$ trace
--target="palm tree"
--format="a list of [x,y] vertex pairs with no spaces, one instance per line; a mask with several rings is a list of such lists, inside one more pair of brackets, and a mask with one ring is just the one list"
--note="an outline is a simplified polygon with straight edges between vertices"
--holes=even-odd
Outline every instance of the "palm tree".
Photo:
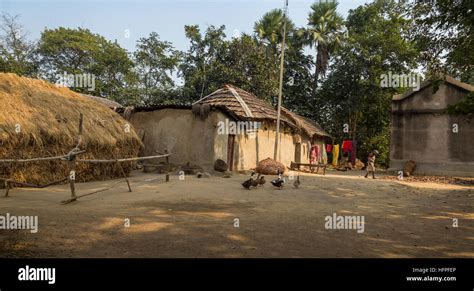
[[260,20],[256,22],[254,26],[254,30],[257,36],[260,41],[269,46],[272,52],[276,56],[278,53],[278,48],[282,42],[283,34],[283,24],[286,17],[286,36],[290,35],[294,30],[294,25],[292,21],[285,15],[281,9],[273,9],[265,14]]
[[308,23],[309,27],[305,30],[299,30],[299,34],[305,34],[311,47],[316,47],[316,64],[315,73],[316,85],[319,76],[324,76],[327,70],[331,51],[340,43],[343,35],[343,19],[341,15],[336,12],[338,2],[329,0],[323,1],[320,0],[311,6],[311,11],[308,18]]

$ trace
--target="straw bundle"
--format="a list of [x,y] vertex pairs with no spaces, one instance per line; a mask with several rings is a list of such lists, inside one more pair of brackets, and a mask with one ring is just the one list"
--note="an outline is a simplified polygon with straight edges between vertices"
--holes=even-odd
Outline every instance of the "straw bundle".
[[285,172],[286,168],[283,164],[274,160],[270,158],[268,158],[259,162],[256,169],[256,172],[261,174],[268,175],[277,175],[279,170],[281,173]]
[[[83,127],[83,140],[81,148],[87,150],[85,154],[80,155],[80,159],[110,159],[126,157],[136,157],[142,145],[131,125],[108,107],[66,88],[62,88],[41,80],[20,77],[14,74],[0,74],[0,159],[32,158],[50,156],[60,156],[68,153],[77,143],[78,125],[80,113],[84,114]],[[0,163],[0,177],[8,178],[23,182],[39,184],[45,184],[65,178],[69,172],[68,162],[55,161],[24,163],[25,164]],[[121,170],[115,163],[99,164],[78,163],[76,170],[76,181],[80,182],[104,179],[121,176]],[[127,174],[133,166],[133,162],[120,163]]]

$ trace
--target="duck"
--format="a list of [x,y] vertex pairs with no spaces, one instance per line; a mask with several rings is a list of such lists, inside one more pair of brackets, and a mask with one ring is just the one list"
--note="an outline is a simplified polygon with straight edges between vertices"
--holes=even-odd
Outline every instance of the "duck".
[[284,182],[285,182],[283,178],[282,180],[282,171],[281,173],[278,169],[278,179],[272,180],[271,183],[273,186],[280,188],[278,189],[282,189],[283,187]]
[[262,176],[258,179],[258,182],[259,186],[263,186],[266,182],[265,178],[266,177]]
[[252,187],[254,183],[253,175],[254,177],[255,172],[252,172],[250,179],[247,180],[242,183],[242,186],[246,189],[250,189],[251,185]]
[[301,183],[299,177],[299,173],[297,177],[298,178],[294,181],[293,186],[294,184],[294,188],[299,188],[299,187]]
[[257,178],[253,180],[252,179],[251,186],[255,188],[259,186],[260,174],[258,174]]

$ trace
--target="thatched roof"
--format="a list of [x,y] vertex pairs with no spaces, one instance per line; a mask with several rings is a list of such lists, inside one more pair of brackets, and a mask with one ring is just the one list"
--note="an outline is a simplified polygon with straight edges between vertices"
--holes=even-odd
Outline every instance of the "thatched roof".
[[[277,120],[277,111],[268,103],[254,95],[253,94],[232,85],[225,85],[223,88],[219,89],[192,104],[207,104],[213,107],[215,107],[227,112],[241,120]],[[281,121],[292,127],[296,126],[292,121],[281,115]]]
[[117,102],[101,97],[91,95],[87,94],[82,94],[85,96],[102,104],[103,104],[112,109],[122,108],[123,106]]
[[286,109],[287,108],[282,107],[282,115],[284,115],[294,123],[306,134],[311,137],[315,135],[323,137],[330,137],[330,135],[317,123],[308,118],[299,115]]
[[[96,101],[63,87],[58,87],[45,81],[20,77],[14,74],[6,74],[0,73],[0,138],[0,158],[31,158],[62,155],[66,154],[75,146],[78,130],[79,113],[84,114],[83,127],[83,148],[88,152],[80,157],[86,159],[107,159],[117,157],[132,157],[137,156],[141,143],[135,132],[119,114]],[[0,164],[0,176],[35,183],[46,183],[63,178],[69,171],[66,163],[58,161],[52,162],[37,162],[14,167],[10,164]],[[80,164],[77,170],[77,181],[95,180],[109,177],[120,176],[120,170],[111,165],[90,165]],[[131,164],[124,163],[125,171],[130,170]]]

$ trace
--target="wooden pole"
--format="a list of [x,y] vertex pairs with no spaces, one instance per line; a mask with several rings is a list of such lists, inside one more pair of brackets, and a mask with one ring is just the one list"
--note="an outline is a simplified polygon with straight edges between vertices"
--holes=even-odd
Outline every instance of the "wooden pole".
[[76,169],[76,154],[79,150],[80,152],[80,147],[82,143],[83,121],[83,114],[81,113],[80,112],[78,131],[77,143],[74,149],[70,151],[69,156],[70,168],[69,179],[71,194],[71,200],[76,200],[77,198],[75,189]]
[[88,160],[78,159],[77,161],[81,163],[114,163],[118,161],[119,162],[126,162],[130,161],[145,160],[160,158],[169,156],[172,154],[166,154],[164,155],[146,156],[142,157],[128,158],[115,159],[105,160]]
[[283,88],[284,66],[284,54],[285,50],[286,32],[286,21],[288,5],[288,1],[285,0],[285,4],[283,20],[283,31],[282,48],[280,62],[279,90],[277,110],[276,132],[274,150],[274,160],[279,162],[280,142],[279,143],[280,136],[280,123],[281,115],[282,93]]
[[5,180],[5,186],[6,190],[5,197],[9,197],[9,181],[7,180]]
[[129,191],[129,192],[133,192],[132,191],[129,181],[123,168],[119,162],[118,159],[116,164],[120,169],[122,174],[127,184]]
[[[70,167],[69,180],[71,192],[71,199],[76,199],[75,184],[74,184],[76,172],[75,174],[76,167],[75,166],[75,161],[71,161],[70,163]],[[72,173],[72,172],[74,172],[73,176]],[[71,177],[72,176],[74,177]]]

